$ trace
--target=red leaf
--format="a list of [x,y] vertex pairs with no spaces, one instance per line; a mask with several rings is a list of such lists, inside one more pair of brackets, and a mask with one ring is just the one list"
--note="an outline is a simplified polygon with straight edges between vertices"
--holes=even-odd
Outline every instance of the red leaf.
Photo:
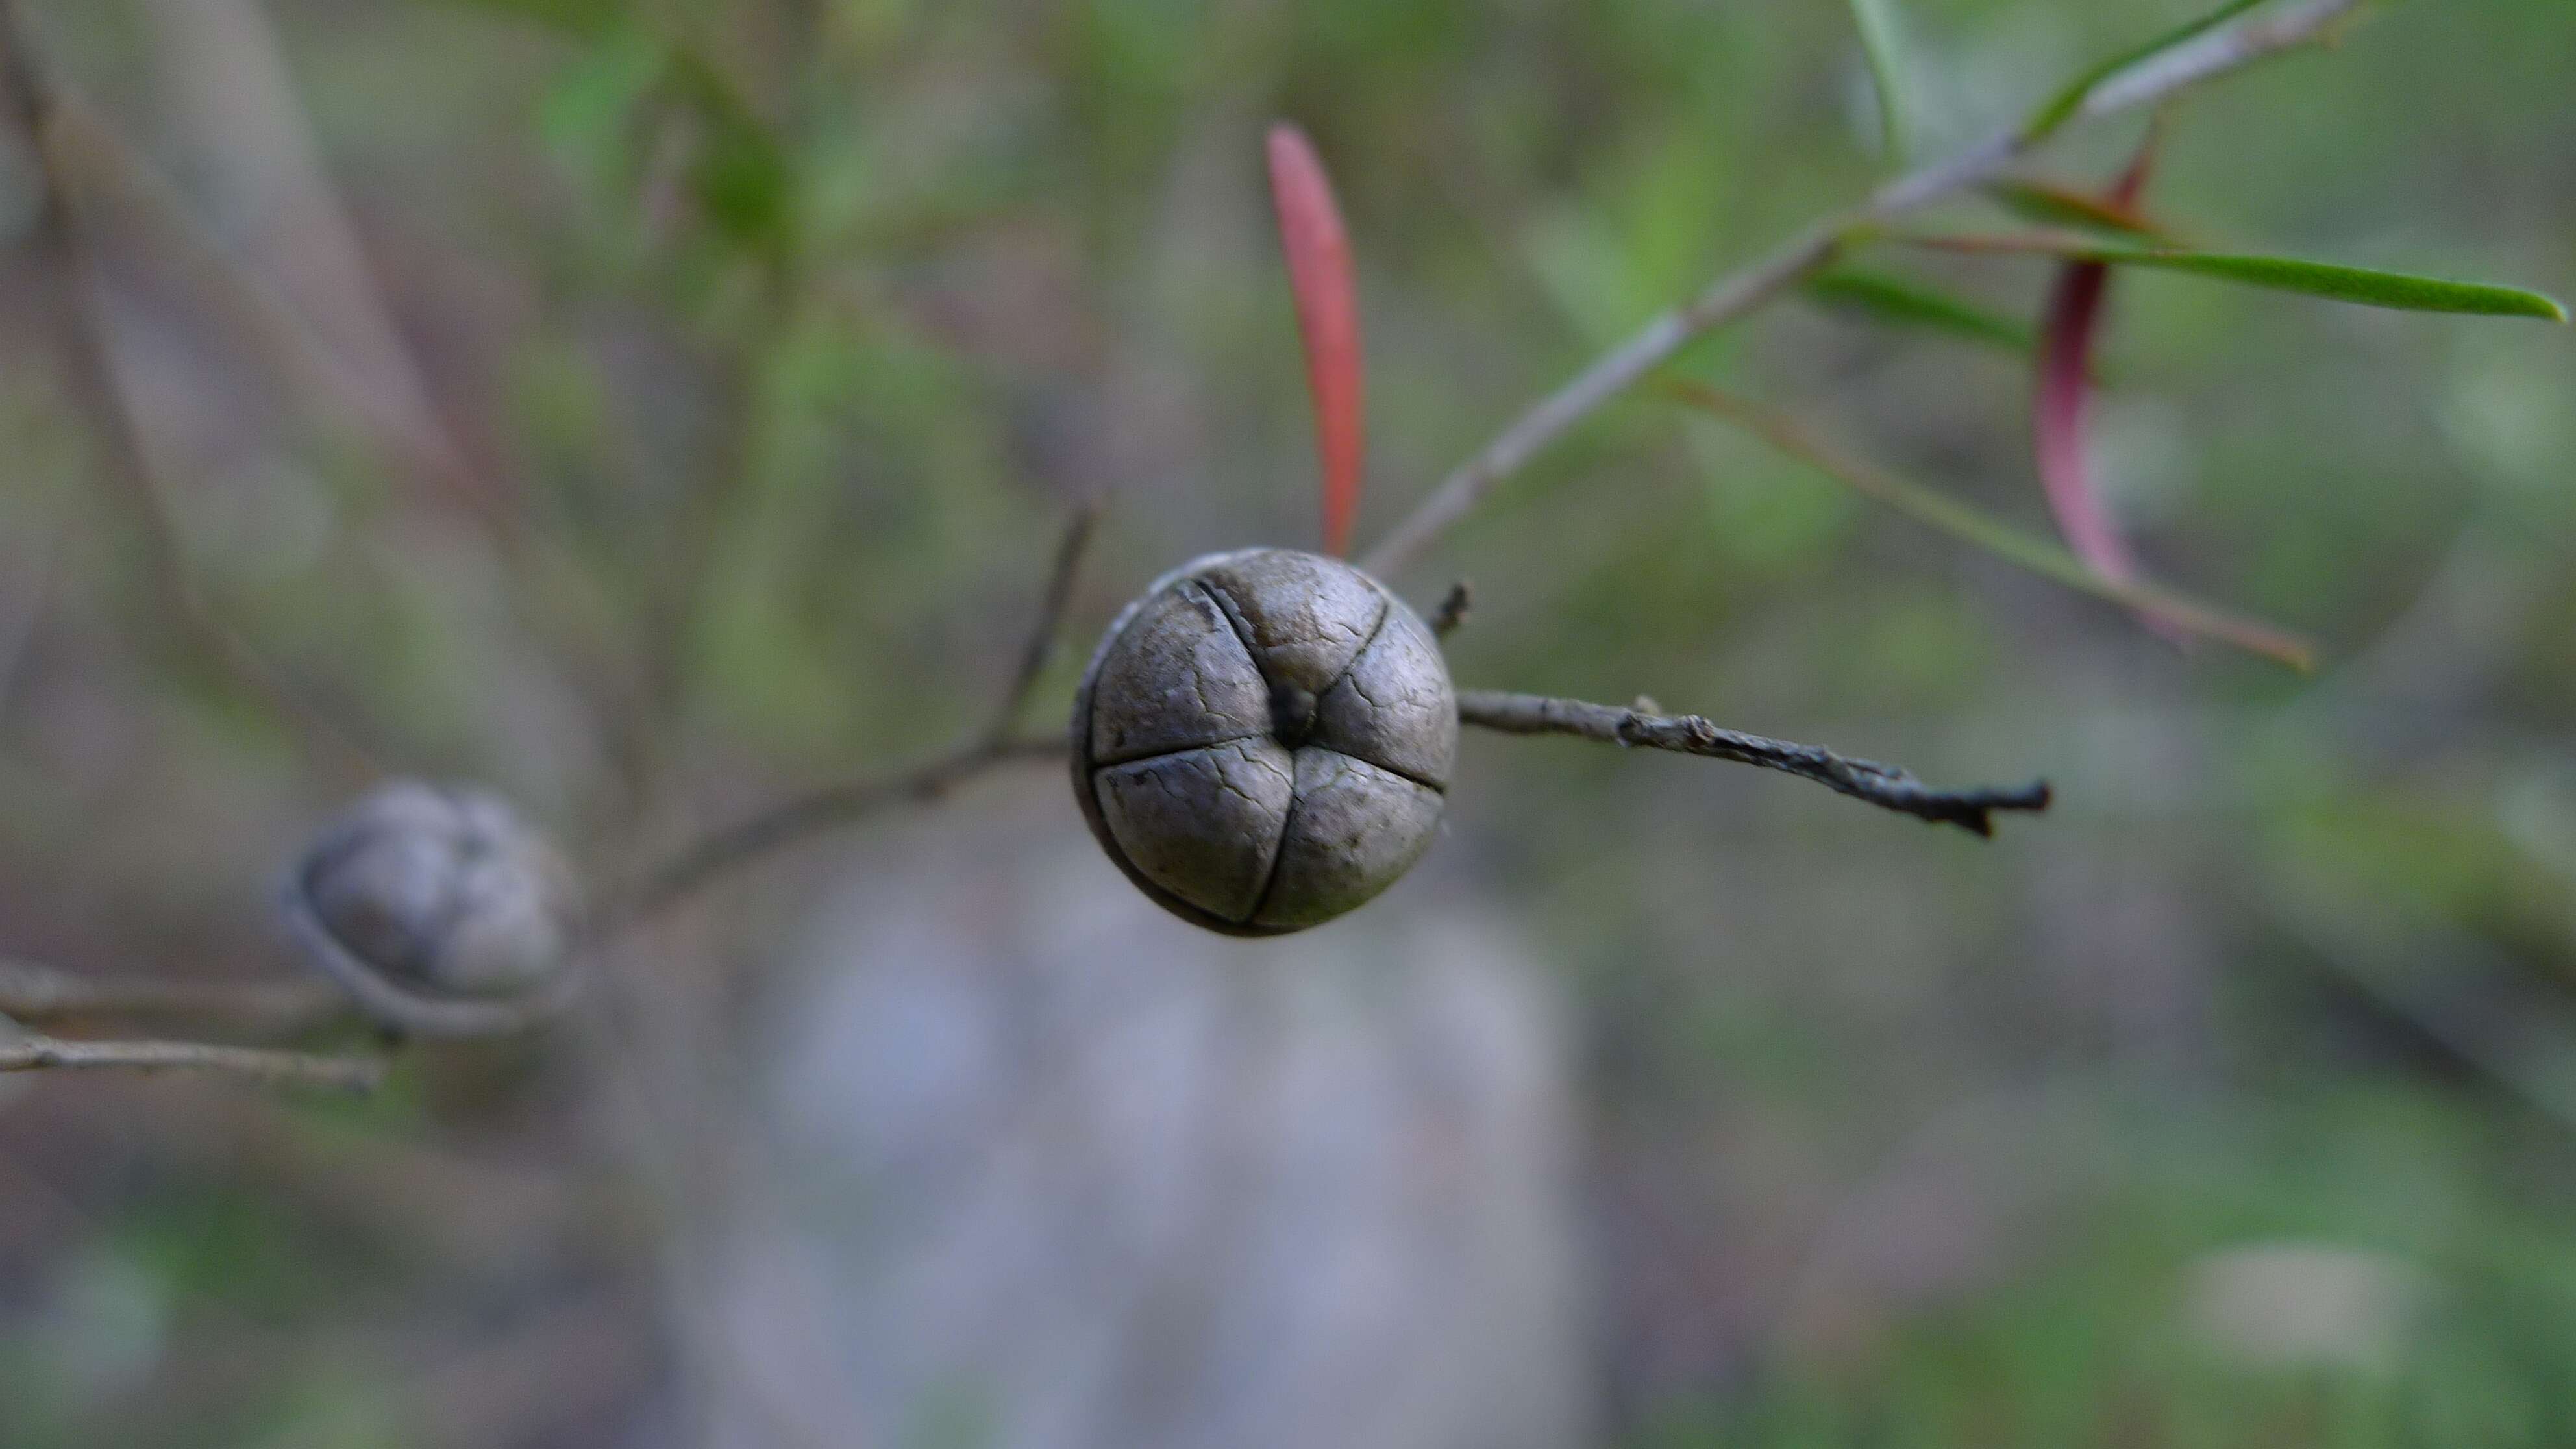
[[1325,550],[1336,556],[1347,555],[1358,497],[1364,451],[1364,377],[1362,349],[1348,237],[1325,170],[1309,139],[1293,124],[1278,123],[1269,132],[1267,148],[1272,191],[1303,343],[1316,419]]
[[2033,423],[2038,470],[2059,529],[2077,555],[2106,577],[2125,583],[2137,575],[2135,559],[2100,503],[2093,481],[2087,448],[2091,387],[2088,377],[2090,356],[2108,293],[2109,267],[2099,262],[2077,262],[2064,267],[2052,289],[2043,319]]
[[[2078,261],[2063,267],[2051,291],[2041,322],[2033,414],[2035,460],[2050,508],[2070,549],[2100,574],[2118,584],[2131,584],[2140,575],[2136,559],[2101,502],[2089,455],[2093,354],[2107,306],[2111,269],[2102,262]],[[2135,210],[2152,165],[2156,141],[2152,131],[2145,146],[2103,199],[2123,212]],[[2141,611],[2140,620],[2168,639],[2181,643],[2185,632],[2152,611]]]

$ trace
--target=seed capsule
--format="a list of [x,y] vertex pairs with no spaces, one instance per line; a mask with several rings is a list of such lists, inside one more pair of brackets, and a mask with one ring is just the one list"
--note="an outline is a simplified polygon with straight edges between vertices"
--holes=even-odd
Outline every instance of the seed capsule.
[[383,1026],[426,1035],[463,1036],[515,1030],[561,1008],[571,990],[570,950],[577,907],[572,873],[554,849],[500,798],[482,790],[397,781],[371,792],[322,833],[295,869],[283,902],[289,926],[303,952]]
[[1151,898],[1187,921],[1234,935],[1280,935],[1324,922],[1369,901],[1404,873],[1429,845],[1442,813],[1459,731],[1454,694],[1438,644],[1418,615],[1375,580],[1338,561],[1292,550],[1256,549],[1204,557],[1163,578],[1114,620],[1083,678],[1071,723],[1074,789],[1085,816],[1110,858]]

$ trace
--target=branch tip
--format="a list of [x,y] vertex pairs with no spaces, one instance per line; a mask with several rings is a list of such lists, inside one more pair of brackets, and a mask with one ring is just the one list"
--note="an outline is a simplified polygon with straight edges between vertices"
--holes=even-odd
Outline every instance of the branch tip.
[[1473,597],[1470,581],[1462,579],[1454,583],[1428,622],[1436,637],[1445,638],[1465,623],[1471,612]]
[[2036,813],[2048,809],[2054,794],[2044,779],[2017,787],[1988,787],[1959,791],[1936,790],[1901,768],[1841,755],[1827,749],[1728,730],[1696,715],[1672,716],[1644,708],[1626,708],[1544,696],[1493,691],[1461,691],[1458,706],[1462,723],[1517,734],[1564,734],[1625,747],[1653,748],[1746,764],[1794,775],[1879,807],[1932,823],[1952,825],[1991,838],[1994,813]]

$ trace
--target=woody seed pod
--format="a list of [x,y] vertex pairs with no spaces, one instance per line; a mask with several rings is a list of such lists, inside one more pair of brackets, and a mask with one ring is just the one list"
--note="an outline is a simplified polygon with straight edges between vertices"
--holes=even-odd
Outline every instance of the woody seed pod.
[[1163,578],[1114,620],[1081,682],[1071,725],[1073,785],[1085,817],[1110,858],[1154,901],[1190,922],[1233,935],[1274,935],[1318,925],[1367,902],[1400,877],[1428,846],[1441,817],[1459,729],[1454,693],[1436,639],[1412,610],[1375,580],[1339,561],[1290,550],[1256,549],[1204,557]]
[[322,833],[294,870],[283,903],[288,926],[303,954],[353,997],[363,1012],[386,1027],[424,1035],[469,1036],[517,1030],[561,1009],[573,989],[570,950],[577,908],[573,875],[558,853],[501,799],[483,790],[398,781],[372,791]]

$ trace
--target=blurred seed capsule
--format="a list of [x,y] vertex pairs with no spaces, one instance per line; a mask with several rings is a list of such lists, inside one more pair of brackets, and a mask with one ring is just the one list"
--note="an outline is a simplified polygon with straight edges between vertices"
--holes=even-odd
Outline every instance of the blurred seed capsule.
[[572,957],[579,912],[577,884],[563,857],[498,796],[473,787],[441,787],[408,780],[389,783],[369,793],[322,833],[297,865],[284,897],[284,915],[299,948],[381,1025],[410,1034],[451,1037],[493,1034],[523,1029],[563,1009],[576,986]]

